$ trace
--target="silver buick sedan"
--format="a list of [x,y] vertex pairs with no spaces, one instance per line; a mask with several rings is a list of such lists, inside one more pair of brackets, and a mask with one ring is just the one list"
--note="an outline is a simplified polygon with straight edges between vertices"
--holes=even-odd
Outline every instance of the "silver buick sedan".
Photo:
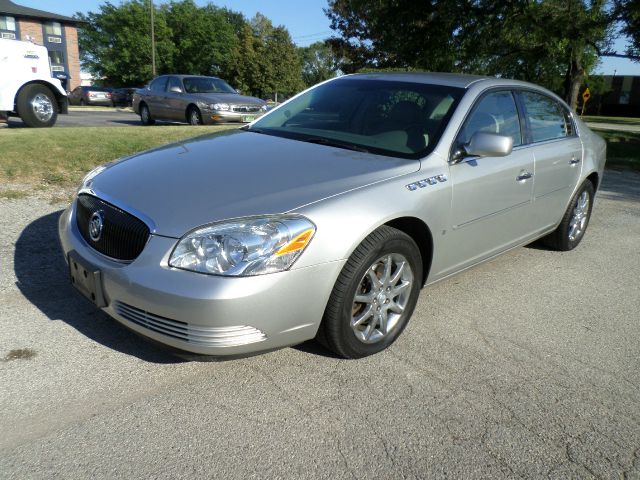
[[577,247],[585,233],[606,159],[605,142],[590,131],[557,95],[535,85],[512,80],[444,74],[366,74],[340,77],[303,92],[246,127],[173,144],[98,167],[86,176],[73,203],[60,217],[59,232],[72,283],[98,307],[129,328],[145,336],[181,350],[212,355],[235,355],[278,348],[315,338],[338,355],[351,359],[373,354],[390,346],[404,330],[415,308],[420,289],[538,238],[551,249],[566,251]]
[[152,125],[158,120],[185,122],[195,125],[229,122],[250,122],[263,115],[267,110],[267,103],[259,98],[241,95],[223,80],[216,77],[212,77],[185,75],[164,75],[156,78],[146,87],[136,90],[132,98],[132,109],[140,116],[141,122],[145,125]]

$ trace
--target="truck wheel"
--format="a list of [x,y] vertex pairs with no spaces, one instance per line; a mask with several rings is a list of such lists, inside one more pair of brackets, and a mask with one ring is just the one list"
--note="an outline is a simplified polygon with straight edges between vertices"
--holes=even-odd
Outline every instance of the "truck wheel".
[[39,84],[31,84],[22,88],[18,94],[17,103],[17,111],[22,120],[28,127],[39,128],[50,127],[54,125],[56,121],[58,113],[57,103],[55,97],[49,88]]

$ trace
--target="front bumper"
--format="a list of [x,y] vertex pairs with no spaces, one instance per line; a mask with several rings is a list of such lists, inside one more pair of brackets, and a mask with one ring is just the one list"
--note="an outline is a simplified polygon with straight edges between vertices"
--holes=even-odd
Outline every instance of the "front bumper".
[[140,256],[130,264],[119,263],[103,256],[91,248],[80,235],[76,225],[74,203],[61,216],[59,222],[59,234],[65,259],[71,252],[100,271],[102,292],[106,306],[101,309],[119,322],[142,335],[172,347],[194,353],[212,355],[240,355],[269,350],[303,342],[315,337],[334,283],[345,261],[338,261],[272,274],[241,278],[204,275],[171,268],[167,262],[177,239],[152,235]]
[[202,112],[203,123],[207,124],[228,123],[248,123],[262,116],[265,112],[261,111],[257,112],[246,112],[246,113],[227,111],[215,111],[203,109]]

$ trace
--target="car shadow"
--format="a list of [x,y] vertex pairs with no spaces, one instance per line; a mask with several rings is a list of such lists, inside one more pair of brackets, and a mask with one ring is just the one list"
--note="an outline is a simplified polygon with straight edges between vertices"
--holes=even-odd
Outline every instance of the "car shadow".
[[137,117],[136,119],[128,120],[111,120],[107,123],[114,124],[123,125],[136,126],[140,126],[142,125],[139,119]]
[[68,270],[61,251],[57,233],[57,222],[62,211],[58,211],[39,218],[28,225],[21,233],[15,245],[14,258],[14,268],[17,280],[17,286],[25,297],[51,320],[63,321],[87,337],[109,348],[138,358],[147,362],[163,364],[180,363],[187,360],[178,357],[170,351],[139,337],[98,309],[73,288],[68,278]]
[[629,170],[621,170],[607,169],[604,173],[603,177],[596,199],[601,198],[617,201],[627,201],[640,202],[640,173]]
[[[623,201],[640,202],[640,174],[627,170],[609,170],[608,168],[605,172],[599,189],[596,196],[596,206],[598,199],[603,199],[617,201]],[[552,250],[539,240],[525,246],[525,248],[537,250]]]

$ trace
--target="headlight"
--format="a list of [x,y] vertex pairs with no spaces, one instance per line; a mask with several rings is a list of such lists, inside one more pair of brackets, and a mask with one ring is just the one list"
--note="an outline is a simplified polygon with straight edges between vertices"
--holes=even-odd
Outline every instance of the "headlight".
[[265,104],[266,105],[262,105],[260,109],[261,111],[266,112],[268,108],[269,107]]
[[230,108],[229,104],[223,103],[215,103],[217,104],[212,104],[211,107],[214,110],[222,111],[226,111],[230,110]]
[[249,217],[200,227],[184,236],[175,247],[169,260],[169,266],[201,273],[228,276],[250,276],[283,271],[289,268],[306,248],[315,233],[315,225],[303,216],[283,215]]

